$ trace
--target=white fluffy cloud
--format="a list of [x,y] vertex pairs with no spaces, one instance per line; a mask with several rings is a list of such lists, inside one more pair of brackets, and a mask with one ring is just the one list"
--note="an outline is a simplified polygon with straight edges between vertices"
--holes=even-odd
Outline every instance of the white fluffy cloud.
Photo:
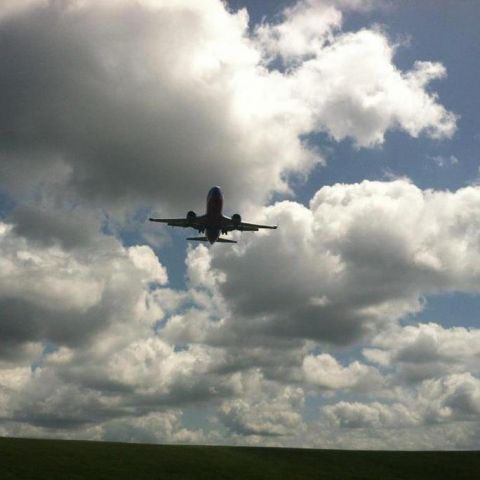
[[205,443],[207,438],[202,430],[190,430],[183,427],[181,423],[181,411],[172,409],[166,412],[152,413],[138,418],[118,419],[107,422],[102,426],[102,439],[108,441],[116,441],[142,443],[163,443],[198,444]]
[[[304,403],[304,393],[302,388],[293,386],[283,386],[273,382],[266,381],[256,369],[250,373],[244,374],[237,379],[243,397],[225,401],[220,407],[220,419],[232,433],[243,436],[264,437],[272,437],[293,435],[303,428],[303,420],[301,411]],[[255,442],[255,438],[251,438],[249,442]]]
[[382,384],[383,380],[381,375],[376,368],[361,364],[356,360],[346,367],[339,364],[335,358],[328,354],[321,354],[319,355],[309,355],[304,358],[302,365],[306,381],[321,388],[334,390],[345,389],[350,389],[371,390],[377,388]]
[[434,378],[449,373],[458,373],[467,370],[474,373],[480,371],[480,365],[478,361],[480,354],[480,331],[476,329],[469,329],[461,327],[445,328],[437,324],[429,323],[393,328],[381,333],[372,340],[372,348],[364,349],[363,353],[366,358],[385,367],[391,367],[395,369],[401,378],[405,381],[414,383],[429,378]]
[[[378,363],[384,376],[384,389],[367,394],[368,401],[335,401],[322,408],[323,416],[334,426],[348,431],[359,429],[365,432],[401,428],[407,431],[412,427],[410,440],[413,445],[407,448],[418,448],[419,443],[426,448],[432,448],[439,443],[431,436],[431,432],[439,431],[434,425],[450,425],[444,431],[450,435],[456,430],[458,434],[447,441],[459,448],[470,448],[478,444],[478,431],[474,428],[480,417],[480,388],[478,356],[478,331],[458,327],[444,328],[435,324],[420,324],[415,326],[397,327],[378,335],[371,343],[377,347],[363,350],[366,358]],[[421,440],[414,432],[420,432],[425,437]]]
[[441,64],[424,61],[417,61],[410,72],[401,72],[393,63],[395,47],[380,29],[364,29],[357,32],[333,33],[341,27],[342,13],[332,2],[318,1],[304,1],[284,10],[284,21],[276,25],[265,24],[258,28],[257,35],[271,57],[281,56],[292,67],[287,79],[292,92],[298,103],[298,110],[303,110],[305,120],[309,119],[311,131],[326,131],[336,140],[351,138],[359,146],[365,147],[383,143],[385,131],[394,128],[400,128],[415,137],[424,132],[435,138],[451,137],[455,130],[455,116],[436,102],[437,98],[426,92],[425,88],[431,80],[444,77],[447,71]]
[[44,246],[18,235],[10,224],[0,223],[0,246],[2,253],[0,260],[1,357],[17,356],[28,351],[32,345],[50,342],[60,345],[78,346],[98,334],[112,324],[130,321],[133,316],[139,327],[148,328],[164,314],[159,306],[153,301],[155,292],[149,290],[149,284],[164,285],[167,280],[166,271],[150,248],[146,246],[133,246],[125,249],[115,238],[99,235],[92,249],[65,250],[58,244]]
[[385,427],[389,428],[397,426],[405,427],[418,425],[444,423],[458,421],[471,421],[478,422],[480,415],[480,380],[469,373],[447,375],[439,379],[425,381],[415,389],[411,390],[396,388],[394,394],[396,401],[387,403],[374,402],[370,403],[350,402],[343,401],[326,406],[323,410],[327,418],[338,426],[345,428]]
[[397,403],[391,405],[387,405],[376,402],[369,404],[364,404],[356,402],[349,402],[341,401],[339,403],[325,407],[324,411],[328,419],[338,426],[344,428],[387,427],[419,425],[418,419],[413,411],[412,413],[405,405]]
[[301,1],[283,10],[283,20],[277,24],[264,23],[258,26],[256,30],[257,37],[266,53],[273,57],[279,55],[288,60],[292,60],[298,57],[314,56],[324,47],[327,42],[332,40],[335,31],[339,30],[342,23],[342,13],[332,2],[321,2]]

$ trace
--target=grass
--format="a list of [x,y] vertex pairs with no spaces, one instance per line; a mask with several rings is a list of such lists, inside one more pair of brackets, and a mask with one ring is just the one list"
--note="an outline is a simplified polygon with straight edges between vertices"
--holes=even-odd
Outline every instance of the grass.
[[0,476],[1,480],[22,479],[51,480],[62,479],[75,480],[79,479],[180,480],[280,479],[291,480],[301,479],[380,480],[430,480],[467,479],[480,478],[480,452],[401,452],[318,450],[265,448],[152,445],[72,441],[0,438]]

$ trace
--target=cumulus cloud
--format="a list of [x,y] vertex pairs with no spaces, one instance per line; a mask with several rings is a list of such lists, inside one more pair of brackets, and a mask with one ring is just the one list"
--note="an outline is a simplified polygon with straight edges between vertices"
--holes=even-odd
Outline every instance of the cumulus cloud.
[[[184,210],[202,200],[212,172],[216,172],[215,182],[228,187],[232,198],[239,202],[241,190],[255,200],[263,200],[270,191],[287,189],[282,176],[289,170],[304,170],[315,163],[314,155],[301,145],[298,128],[294,128],[273,109],[276,96],[257,101],[267,91],[278,90],[276,78],[259,65],[259,52],[247,37],[247,16],[245,10],[230,14],[220,1],[194,2],[137,2],[121,0],[99,4],[95,2],[37,2],[20,14],[6,16],[1,23],[2,35],[8,39],[3,45],[6,75],[2,89],[10,91],[9,102],[4,105],[5,123],[0,141],[5,173],[16,185],[28,170],[29,178],[53,162],[65,166],[69,194],[100,202],[111,207],[130,208],[128,201],[138,203],[159,201]],[[41,156],[42,164],[34,160]]]
[[[162,316],[162,311],[151,299],[155,293],[149,291],[149,283],[165,284],[167,280],[166,271],[150,248],[145,246],[122,247],[118,241],[111,237],[99,236],[93,249],[70,251],[63,250],[59,243],[48,245],[38,244],[18,235],[11,224],[0,223],[0,246],[2,253],[0,260],[1,350],[1,357],[14,356],[33,343],[51,342],[58,345],[79,346],[115,322],[129,322],[135,316],[140,327],[142,320],[147,328]],[[123,303],[118,304],[119,297]]]
[[426,92],[425,88],[431,80],[444,77],[447,71],[441,64],[426,61],[416,62],[410,72],[401,72],[393,63],[395,48],[380,29],[365,29],[355,32],[332,34],[341,26],[342,14],[331,2],[304,1],[284,10],[284,21],[276,25],[265,24],[258,28],[257,33],[272,58],[281,57],[291,66],[291,73],[288,78],[291,88],[297,92],[302,104],[311,106],[308,112],[312,131],[327,131],[336,141],[351,137],[357,146],[366,147],[383,143],[385,132],[393,128],[400,128],[415,137],[424,132],[434,138],[450,137],[455,131],[456,116],[437,103],[436,97]]
[[292,60],[296,57],[304,57],[313,56],[324,47],[326,43],[332,40],[335,31],[340,29],[342,22],[342,11],[330,2],[307,2],[301,1],[283,10],[283,20],[277,24],[264,23],[258,26],[256,30],[257,37],[267,54],[274,58],[279,55],[288,60]]
[[404,179],[390,182],[364,182],[351,185],[338,184],[320,189],[307,207],[294,202],[280,202],[263,210],[260,220],[281,225],[274,235],[270,233],[242,237],[242,244],[232,249],[197,249],[196,257],[205,257],[201,264],[209,267],[214,285],[211,289],[213,298],[221,297],[228,308],[221,321],[204,329],[203,339],[236,334],[241,341],[256,343],[302,339],[347,344],[379,331],[408,314],[415,313],[423,309],[423,295],[451,291],[478,292],[479,278],[479,255],[477,247],[480,234],[480,225],[477,221],[480,205],[480,190],[474,186],[451,192],[422,190]]
[[[29,189],[47,171],[62,172],[57,194],[123,210],[156,203],[161,210],[200,207],[206,186],[213,181],[226,187],[233,202],[241,206],[266,200],[272,192],[288,192],[288,173],[307,173],[322,157],[301,139],[312,132],[325,131],[337,140],[349,137],[360,147],[381,144],[386,130],[399,127],[415,137],[422,132],[437,137],[449,137],[455,129],[455,116],[445,110],[425,88],[430,80],[443,76],[446,70],[438,63],[418,62],[411,71],[401,72],[393,63],[395,49],[383,32],[369,29],[347,33],[342,32],[342,4],[327,2],[301,2],[285,11],[280,24],[263,24],[250,35],[247,11],[230,12],[220,0],[200,2],[172,1],[46,2],[25,2],[12,10],[10,2],[1,7],[2,60],[2,90],[10,92],[3,106],[0,148],[2,159],[2,187],[14,195]],[[294,67],[283,72],[265,65],[265,56],[273,49],[278,54],[298,58]],[[352,64],[356,66],[355,82],[350,81]]]
[[383,378],[376,368],[361,364],[360,362],[356,361],[345,367],[339,364],[335,358],[328,354],[321,354],[316,356],[312,355],[305,356],[302,365],[306,381],[321,388],[334,390],[343,389],[349,389],[370,390],[380,386],[383,382]]
[[324,411],[328,419],[338,426],[342,428],[389,427],[414,425],[418,424],[418,420],[413,412],[409,411],[405,405],[399,404],[387,405],[376,402],[369,404],[364,404],[357,402],[349,402],[341,401],[339,403],[325,407]]
[[378,399],[370,402],[348,401],[341,401],[329,404],[322,409],[325,418],[333,425],[342,429],[380,429],[419,427],[432,446],[437,442],[427,434],[433,425],[452,425],[451,432],[456,429],[463,430],[466,437],[459,436],[455,441],[457,448],[465,448],[465,445],[477,445],[479,433],[466,424],[471,421],[475,425],[480,417],[480,381],[478,377],[478,331],[458,327],[446,328],[431,323],[396,327],[377,336],[372,342],[373,348],[364,349],[364,354],[366,358],[379,364],[384,375],[385,389],[367,397]]
[[363,353],[366,358],[385,367],[393,367],[404,381],[414,383],[429,378],[437,378],[448,373],[462,372],[466,369],[472,372],[478,372],[479,368],[480,348],[480,331],[476,329],[469,329],[461,327],[446,328],[434,323],[404,326],[403,328],[398,326],[380,334],[373,339],[372,347],[364,349]]
[[433,422],[442,422],[452,420],[471,420],[478,421],[480,414],[480,380],[469,373],[464,373],[460,374],[453,374],[437,380],[426,380],[419,391],[420,400],[424,409],[424,414],[426,421]]
[[203,430],[189,430],[182,425],[182,410],[169,407],[137,408],[119,402],[119,395],[127,391],[105,386],[103,391],[98,384],[96,390],[90,384],[90,388],[70,377],[56,378],[52,373],[51,364],[44,367],[44,371],[32,373],[30,368],[0,369],[0,432],[4,435],[63,438],[134,442],[163,443],[200,443],[206,440]]
[[[95,432],[102,438],[111,439],[116,431],[120,439],[132,441],[136,439],[144,441],[151,439],[173,441],[187,441],[201,437],[189,436],[181,423],[181,407],[208,401],[220,400],[233,395],[237,387],[233,377],[235,372],[216,372],[223,363],[224,352],[201,346],[194,346],[177,349],[175,345],[166,344],[151,331],[143,329],[138,323],[141,317],[132,314],[130,326],[123,323],[110,325],[106,330],[90,339],[90,343],[79,348],[63,347],[45,352],[37,357],[34,368],[0,368],[0,406],[3,424],[23,424],[42,431],[58,432],[62,430],[84,430],[94,426],[100,428]],[[162,426],[174,413],[174,421],[167,433]],[[131,427],[131,439],[125,437]]]
[[[331,402],[321,409],[321,414],[332,427],[345,431],[350,435],[376,442],[375,438],[384,440],[384,449],[392,442],[391,432],[395,432],[396,449],[401,444],[406,448],[438,448],[437,434],[443,434],[443,448],[477,448],[479,436],[476,426],[480,417],[480,381],[478,377],[478,331],[458,327],[446,328],[430,323],[393,328],[378,335],[371,343],[375,348],[364,349],[364,357],[378,364],[383,375],[385,388],[366,395],[368,401],[344,400]],[[339,433],[339,441],[344,445],[349,443],[346,439],[340,440],[343,434]]]
[[204,443],[207,437],[203,431],[199,430],[190,430],[183,427],[181,423],[181,411],[177,410],[170,410],[166,412],[152,413],[138,418],[122,419],[118,419],[105,423],[102,427],[102,439],[106,441],[116,441],[140,443],[166,443],[199,444]]
[[232,433],[243,436],[273,437],[297,434],[303,426],[303,420],[301,412],[304,401],[304,393],[302,388],[293,386],[283,386],[274,382],[266,381],[256,369],[251,372],[241,376],[238,380],[243,394],[242,397],[226,401],[222,404],[220,411],[220,419]]
[[464,421],[472,421],[477,422],[480,417],[480,380],[469,373],[447,375],[436,380],[426,380],[416,388],[412,390],[397,387],[394,392],[395,402],[381,403],[377,401],[370,403],[350,402],[342,401],[323,407],[323,412],[329,421],[342,428],[356,428],[379,427],[383,428],[415,426]]
[[58,243],[66,251],[82,247],[91,248],[97,237],[99,219],[90,212],[81,211],[77,208],[65,213],[64,209],[55,208],[49,203],[41,205],[31,205],[26,202],[17,207],[8,218],[15,232],[19,237],[23,237],[34,243],[46,246],[53,246]]

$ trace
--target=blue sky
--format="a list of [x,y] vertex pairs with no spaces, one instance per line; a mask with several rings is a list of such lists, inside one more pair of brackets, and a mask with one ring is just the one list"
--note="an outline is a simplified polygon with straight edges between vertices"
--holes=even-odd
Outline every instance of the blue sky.
[[[297,2],[258,2],[203,0],[53,2],[6,2],[0,9],[2,89],[5,93],[0,133],[0,435],[150,442],[293,446],[327,448],[468,449],[479,448],[480,389],[478,312],[480,307],[479,97],[475,83],[480,73],[480,35],[476,22],[480,9],[478,2],[395,2],[376,0],[301,0]],[[239,245],[187,246],[185,232],[147,223],[148,215],[183,216],[190,208],[201,213],[210,186],[223,186],[226,214],[241,212],[243,219],[279,224],[278,231],[238,236]]]

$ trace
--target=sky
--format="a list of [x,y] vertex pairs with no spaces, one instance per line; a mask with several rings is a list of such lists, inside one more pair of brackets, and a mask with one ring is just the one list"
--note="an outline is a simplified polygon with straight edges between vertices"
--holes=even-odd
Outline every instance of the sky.
[[[366,449],[480,449],[480,162],[479,97],[475,83],[480,73],[479,3],[474,1],[426,2],[377,0],[222,1],[217,0],[7,0],[0,3],[0,424],[0,435],[135,442]],[[186,243],[187,232],[147,222],[149,215],[183,217],[189,209],[202,214],[207,192],[213,184],[223,187],[226,214],[240,213],[245,221],[279,224],[278,230],[233,235],[238,245],[195,245]]]

